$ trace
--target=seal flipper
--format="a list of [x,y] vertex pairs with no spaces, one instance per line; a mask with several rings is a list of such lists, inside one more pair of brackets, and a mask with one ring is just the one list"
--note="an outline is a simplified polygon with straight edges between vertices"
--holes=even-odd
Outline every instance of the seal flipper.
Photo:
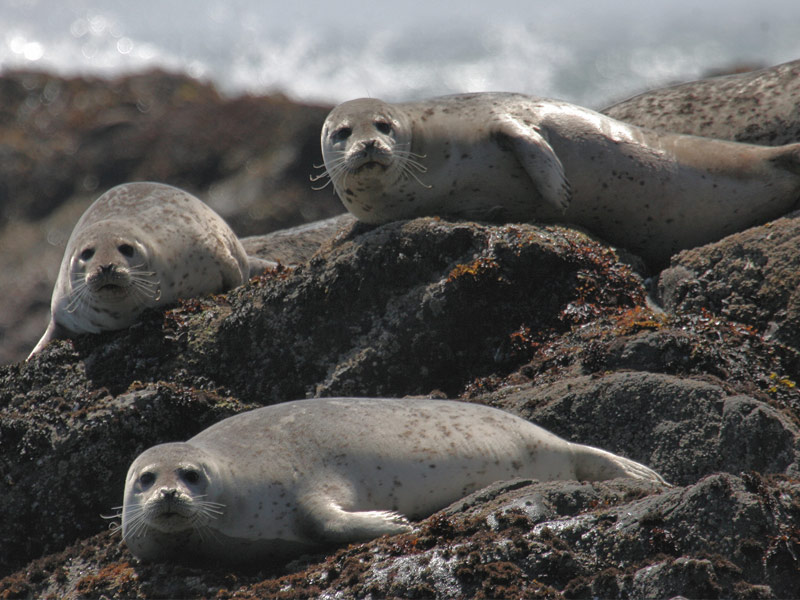
[[594,481],[617,478],[628,478],[648,480],[671,487],[658,473],[646,466],[634,461],[594,447],[572,443],[572,447],[576,478],[580,480]]
[[536,189],[545,201],[558,210],[564,211],[569,207],[571,196],[571,189],[560,160],[551,146],[540,133],[539,127],[524,124],[515,118],[508,118],[501,121],[497,129],[497,134],[509,142],[519,162],[528,174]]
[[268,269],[272,270],[278,268],[278,263],[265,259],[248,255],[247,258],[249,266],[249,277],[251,278],[261,274]]
[[68,338],[68,331],[59,325],[51,318],[48,327],[43,335],[26,359],[26,361],[30,360],[33,356],[41,351],[47,344],[56,339]]
[[300,503],[304,510],[301,518],[305,520],[304,524],[314,542],[337,544],[370,540],[383,535],[393,535],[411,531],[411,527],[407,519],[401,514],[390,511],[345,511],[334,499],[314,495],[303,498]]

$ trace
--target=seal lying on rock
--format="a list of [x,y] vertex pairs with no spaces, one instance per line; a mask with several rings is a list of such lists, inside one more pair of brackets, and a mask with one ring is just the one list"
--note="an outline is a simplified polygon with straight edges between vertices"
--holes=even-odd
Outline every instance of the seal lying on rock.
[[245,412],[215,424],[184,443],[161,444],[144,451],[128,469],[121,516],[123,537],[133,554],[144,560],[204,559],[240,563],[275,557],[283,559],[304,552],[411,530],[407,518],[421,518],[492,482],[514,478],[604,480],[623,476],[665,483],[657,473],[639,463],[598,449],[566,441],[529,422],[496,408],[462,402],[420,399],[331,398],[294,401]]
[[273,264],[256,258],[249,259],[236,236],[220,216],[198,199],[186,192],[164,184],[139,182],[120,185],[100,196],[85,212],[76,225],[69,239],[51,299],[51,319],[46,331],[29,356],[33,356],[53,339],[129,327],[145,309],[171,304],[179,299],[226,291],[246,282],[251,272]]
[[800,59],[783,64],[748,72],[703,79],[648,91],[603,109],[602,113],[613,118],[656,130],[695,135],[763,145],[776,146],[800,141]]
[[678,250],[700,245],[789,212],[800,201],[800,144],[770,148],[690,136],[660,133],[617,121],[596,112],[564,102],[510,93],[484,93],[441,97],[414,103],[391,104],[375,99],[350,100],[333,109],[323,125],[321,141],[326,173],[346,208],[361,221],[376,223],[428,215],[451,215],[479,220],[564,222],[580,225],[610,242],[621,245],[659,266]]

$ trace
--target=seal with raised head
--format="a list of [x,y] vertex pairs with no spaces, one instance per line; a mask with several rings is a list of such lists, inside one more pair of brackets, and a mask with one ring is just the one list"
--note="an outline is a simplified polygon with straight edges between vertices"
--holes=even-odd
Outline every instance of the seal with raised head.
[[707,243],[789,212],[800,201],[800,144],[773,148],[646,130],[565,102],[509,93],[481,93],[440,97],[420,102],[391,104],[373,98],[347,101],[332,110],[322,128],[321,141],[326,173],[345,206],[357,219],[374,224],[420,216],[447,215],[480,220],[561,222],[579,225],[612,243],[626,247],[657,266],[663,264],[675,251]]
[[762,145],[776,146],[800,141],[800,59],[787,63],[747,72],[718,76],[647,91],[603,109],[602,113],[619,120],[660,131],[688,134]]
[[82,215],[69,238],[51,298],[51,318],[46,331],[28,358],[40,351],[50,340],[82,334],[120,329],[130,326],[145,309],[174,303],[179,299],[221,292],[243,284],[253,270],[267,266],[264,261],[248,258],[237,237],[220,216],[200,200],[183,190],[159,183],[135,182],[117,186],[100,196]]
[[521,418],[495,408],[462,402],[424,399],[331,398],[293,401],[245,412],[218,422],[184,443],[160,444],[147,450],[137,457],[128,470],[121,513],[123,538],[134,555],[144,560],[203,560],[243,563],[273,558],[281,559],[331,546],[410,531],[409,519],[424,517],[493,482],[519,477],[543,480],[600,480],[627,477],[666,483],[656,472],[634,461],[592,447],[569,442]]

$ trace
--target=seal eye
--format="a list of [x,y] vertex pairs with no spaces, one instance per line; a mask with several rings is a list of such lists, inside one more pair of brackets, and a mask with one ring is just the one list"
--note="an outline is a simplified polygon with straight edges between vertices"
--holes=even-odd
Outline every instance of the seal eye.
[[139,483],[141,487],[146,488],[150,487],[155,481],[155,475],[151,472],[148,471],[141,474],[139,478]]
[[185,481],[190,484],[195,484],[199,483],[200,479],[200,475],[198,471],[193,469],[188,469],[182,474]]
[[333,140],[336,142],[342,141],[348,139],[352,133],[352,129],[349,127],[342,127],[334,132],[332,135]]
[[81,253],[79,257],[82,261],[88,261],[94,256],[95,252],[94,248],[85,248]]
[[376,130],[383,134],[387,134],[391,133],[392,129],[392,125],[390,123],[383,121],[379,121],[375,123]]
[[127,244],[123,244],[118,247],[119,252],[124,256],[129,258],[134,255],[134,249],[132,245]]

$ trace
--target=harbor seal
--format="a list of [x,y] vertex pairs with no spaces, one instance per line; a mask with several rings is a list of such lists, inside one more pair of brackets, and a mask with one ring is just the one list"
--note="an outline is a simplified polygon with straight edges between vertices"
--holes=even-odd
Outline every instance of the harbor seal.
[[690,136],[660,133],[630,125],[569,103],[510,93],[480,93],[441,97],[414,103],[390,104],[377,99],[359,99],[346,102],[333,109],[323,125],[321,140],[325,171],[346,208],[360,220],[374,224],[420,216],[447,215],[478,220],[559,222],[580,225],[609,242],[626,247],[654,266],[661,266],[678,250],[705,244],[788,212],[800,201],[800,144],[770,148]]
[[493,482],[513,478],[602,480],[621,477],[640,478],[667,485],[656,472],[636,462],[596,448],[568,442],[523,419],[491,407],[455,401],[417,399],[331,398],[293,401],[249,411],[218,422],[186,442],[155,445],[137,457],[128,470],[121,513],[123,538],[134,555],[144,560],[187,560],[244,563],[287,557],[332,546],[410,531],[409,519],[424,517]]
[[613,118],[659,131],[688,134],[769,146],[776,146],[800,141],[800,59],[779,65],[752,71],[703,79],[648,91],[605,108],[601,112]]
[[159,183],[135,182],[117,186],[100,196],[82,215],[69,238],[51,298],[51,318],[45,333],[29,355],[29,359],[53,339],[129,327],[145,309],[175,303],[178,299],[225,291],[246,282],[251,271],[266,268],[268,261],[248,258],[238,239],[222,218],[200,200],[183,190]]

